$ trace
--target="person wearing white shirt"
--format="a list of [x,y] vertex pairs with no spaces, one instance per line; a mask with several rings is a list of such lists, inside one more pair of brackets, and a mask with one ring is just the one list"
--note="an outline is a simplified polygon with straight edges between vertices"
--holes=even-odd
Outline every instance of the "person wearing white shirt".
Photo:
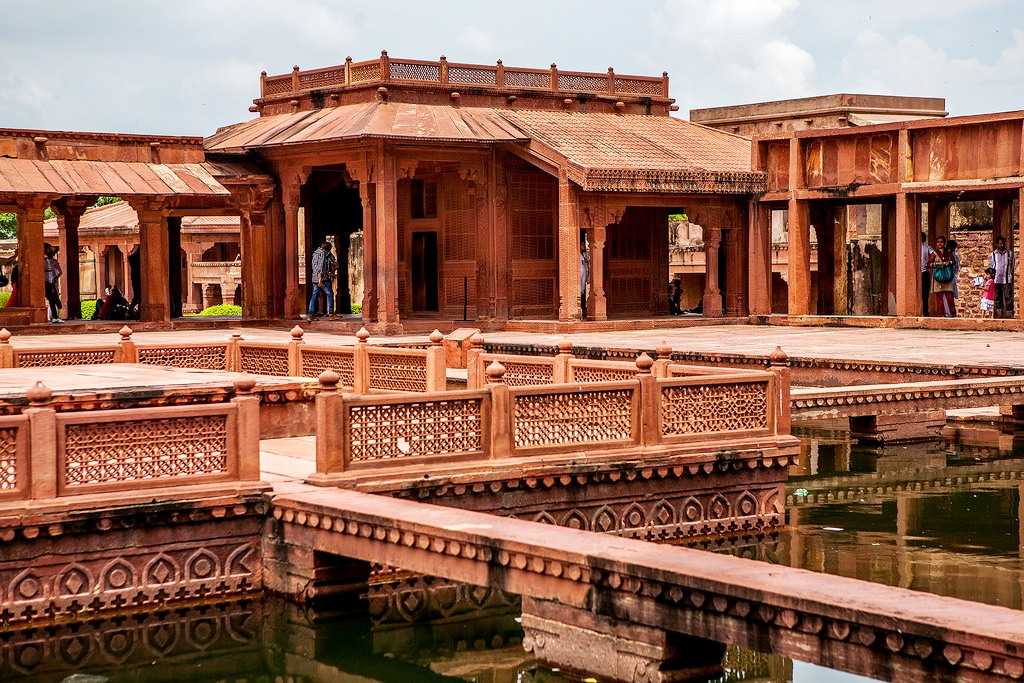
[[929,269],[930,260],[935,253],[934,249],[928,244],[928,237],[927,232],[921,232],[920,261],[921,281],[922,315],[926,317],[929,315],[929,300],[931,292],[931,277]]
[[1006,241],[1004,237],[997,236],[995,246],[995,250],[990,254],[988,266],[995,271],[995,287],[994,318],[1005,318],[1012,317],[1013,311],[1013,293],[1014,259],[1013,252],[1006,248]]

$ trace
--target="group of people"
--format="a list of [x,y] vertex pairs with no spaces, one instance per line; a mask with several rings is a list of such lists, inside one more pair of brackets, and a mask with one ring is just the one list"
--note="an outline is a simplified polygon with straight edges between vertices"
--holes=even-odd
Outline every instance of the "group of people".
[[[921,268],[922,308],[924,317],[932,314],[953,317],[957,315],[956,301],[959,297],[958,275],[961,269],[961,260],[956,241],[940,236],[935,239],[934,247],[928,243],[927,232],[921,234]],[[1014,259],[1012,251],[1007,248],[1005,237],[998,236],[995,241],[995,247],[990,254],[984,277],[976,278],[974,284],[982,289],[980,304],[982,317],[1008,318],[1013,316],[1013,289]],[[931,310],[933,301],[936,309]]]

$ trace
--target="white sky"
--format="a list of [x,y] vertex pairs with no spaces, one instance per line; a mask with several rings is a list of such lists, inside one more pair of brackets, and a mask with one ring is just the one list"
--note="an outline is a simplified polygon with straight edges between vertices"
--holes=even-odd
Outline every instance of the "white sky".
[[282,73],[295,64],[308,68],[341,63],[348,54],[357,60],[375,57],[382,48],[399,57],[490,63],[501,57],[506,65],[545,67],[555,61],[561,68],[657,75],[666,69],[682,115],[694,108],[839,92],[861,92],[945,97],[951,115],[1024,108],[1024,0],[619,0],[516,0],[512,2],[367,0],[95,0],[0,0],[0,127],[18,127],[205,135],[223,125],[252,117],[246,110],[258,93],[258,72]]

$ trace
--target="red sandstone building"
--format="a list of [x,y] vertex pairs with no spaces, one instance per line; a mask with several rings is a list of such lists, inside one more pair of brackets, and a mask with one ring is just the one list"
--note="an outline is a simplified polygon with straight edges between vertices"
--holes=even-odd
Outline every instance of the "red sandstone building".
[[[239,216],[243,310],[249,319],[293,319],[306,309],[307,246],[329,237],[345,262],[363,271],[362,317],[382,331],[471,320],[486,326],[604,325],[605,320],[655,318],[667,314],[670,261],[668,215],[683,212],[702,229],[704,317],[762,315],[919,315],[918,231],[923,224],[935,235],[948,230],[949,205],[966,198],[994,201],[997,233],[1012,233],[1022,178],[1021,112],[945,119],[943,100],[846,95],[694,113],[701,125],[673,117],[668,78],[511,67],[397,59],[384,54],[378,59],[261,78],[261,92],[251,109],[257,116],[201,139],[0,130],[0,209],[18,211],[25,283],[20,299],[0,314],[5,324],[43,320],[41,264],[23,254],[41,253],[43,209],[54,206],[72,271],[77,267],[77,230],[84,206],[101,193],[122,196],[139,215],[144,320],[164,321],[182,313],[182,216]],[[871,205],[878,211],[877,301],[869,307],[850,305],[847,242],[859,208]],[[785,258],[773,265],[772,221],[785,232]],[[363,239],[361,263],[349,258],[349,244],[356,233]],[[341,286],[339,309],[353,296]]]

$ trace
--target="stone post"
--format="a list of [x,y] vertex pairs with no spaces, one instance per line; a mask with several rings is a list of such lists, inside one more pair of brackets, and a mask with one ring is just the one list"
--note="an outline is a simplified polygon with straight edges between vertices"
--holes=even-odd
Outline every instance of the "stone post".
[[895,264],[895,275],[896,315],[907,317],[921,316],[922,311],[920,257],[920,234],[916,195],[901,192],[896,195]]
[[370,362],[367,341],[370,335],[364,326],[356,334],[357,342],[354,348],[353,371],[353,392],[357,394],[365,394],[369,393],[370,387]]
[[238,477],[239,481],[256,481],[260,479],[260,398],[253,393],[256,386],[256,380],[247,374],[234,381],[235,396],[230,402],[237,407],[236,425],[237,441]]
[[558,250],[559,262],[558,266],[559,278],[559,321],[579,320],[581,315],[579,274],[580,262],[580,242],[578,212],[578,192],[569,178],[565,169],[560,169],[558,183]]
[[722,235],[720,228],[716,227],[704,227],[704,238],[706,270],[705,283],[703,298],[703,317],[723,317],[723,302],[722,293],[719,286],[719,258]]
[[511,457],[513,450],[513,441],[511,429],[513,407],[508,385],[504,382],[505,367],[496,361],[486,367],[487,387],[491,395],[490,432],[490,440],[488,454],[489,459],[495,459]]
[[14,360],[14,349],[10,342],[12,335],[6,328],[0,329],[0,368],[11,368],[15,367]]
[[749,229],[748,248],[748,305],[750,315],[771,315],[771,217],[770,208],[752,200],[748,208]]
[[472,335],[467,341],[466,359],[467,379],[467,388],[472,389],[482,388],[485,383],[481,357],[484,352],[483,345],[483,337],[479,332]]
[[592,311],[591,316],[593,320],[602,321],[607,320],[607,299],[603,284],[604,274],[604,253],[606,238],[606,226],[595,226],[593,230],[593,240],[591,244],[591,257],[590,272],[592,296]]
[[155,200],[136,201],[132,206],[138,215],[139,225],[141,304],[140,319],[149,322],[170,320],[169,287],[168,269],[170,261],[168,246],[168,235],[163,205]]
[[119,348],[117,356],[119,362],[126,363],[139,363],[138,349],[132,338],[133,330],[125,324],[117,333],[120,335]]
[[640,407],[639,424],[633,427],[639,430],[641,444],[646,446],[660,443],[661,438],[659,414],[660,406],[660,389],[657,378],[650,372],[655,362],[645,353],[641,353],[636,360],[637,373],[636,378],[640,384]]
[[552,372],[552,382],[556,384],[562,384],[572,381],[572,375],[570,362],[573,357],[573,344],[570,339],[564,338],[558,342],[558,353],[555,357]]
[[298,238],[298,212],[300,204],[300,181],[297,179],[290,183],[282,182],[282,199],[284,210],[285,236],[285,290],[284,313],[286,318],[295,318],[304,310],[304,304],[299,287]]
[[667,378],[670,376],[669,367],[672,361],[672,347],[664,340],[656,347],[657,359],[654,363],[652,373],[656,378]]
[[19,210],[17,215],[18,223],[17,239],[18,245],[19,279],[17,290],[19,300],[10,305],[29,308],[30,323],[44,323],[47,319],[47,303],[45,299],[45,280],[43,247],[44,243],[43,232],[44,215],[47,203],[42,201],[34,201]]
[[329,368],[319,375],[319,391],[315,398],[316,412],[316,475],[323,476],[342,472],[346,469],[347,461],[345,450],[345,430],[343,422],[343,411],[344,397],[338,390],[339,374]]
[[774,375],[774,392],[771,399],[774,404],[775,423],[774,428],[775,434],[789,434],[791,430],[790,371],[790,363],[788,357],[778,345],[769,357],[771,371]]
[[[58,258],[63,274],[61,280],[64,303],[63,315],[67,319],[81,319],[80,287],[79,238],[78,230],[81,218],[86,209],[86,203],[82,201],[71,202],[66,200],[55,205],[59,238],[61,246]],[[103,293],[100,289],[98,296]]]
[[377,321],[383,326],[385,333],[399,331],[398,246],[397,170],[395,154],[386,151],[381,145],[378,158],[379,178],[375,185],[375,198],[376,202],[374,234],[376,239],[376,248],[374,252],[377,282],[376,293],[378,310]]
[[288,344],[288,369],[289,375],[297,377],[302,376],[303,367],[302,358],[302,350],[304,331],[299,325],[295,325],[290,331],[291,340]]
[[447,387],[446,364],[446,353],[443,345],[444,335],[436,328],[429,336],[431,346],[427,349],[426,368],[426,392],[440,392],[445,391]]
[[59,471],[57,457],[58,451],[56,421],[56,413],[51,403],[52,391],[38,380],[26,394],[30,405],[23,413],[28,420],[29,438],[29,470],[31,478],[28,489],[31,499],[48,499],[57,497]]
[[242,335],[236,333],[231,335],[225,350],[225,370],[233,372],[237,372],[241,371],[240,353],[240,344],[243,339]]

